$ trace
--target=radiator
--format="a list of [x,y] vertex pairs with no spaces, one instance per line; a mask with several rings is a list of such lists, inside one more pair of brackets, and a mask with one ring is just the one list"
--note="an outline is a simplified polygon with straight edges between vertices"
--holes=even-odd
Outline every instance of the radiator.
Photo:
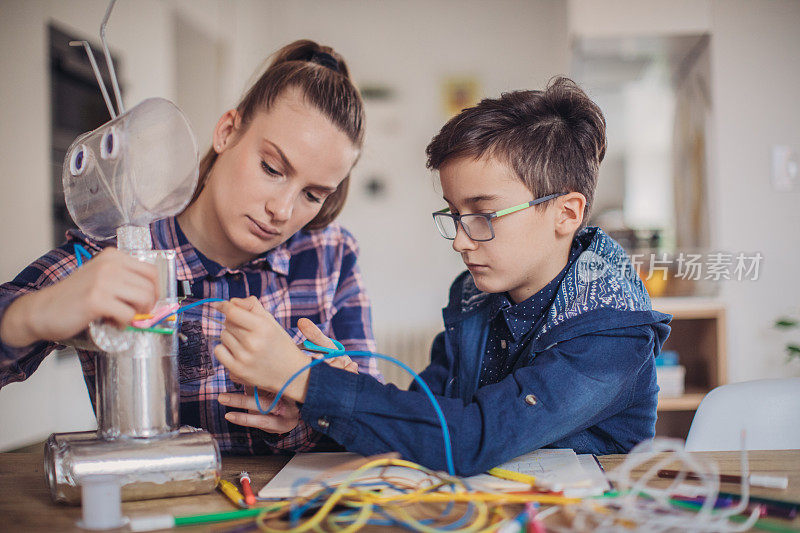
[[[430,350],[434,338],[441,330],[440,326],[433,326],[429,328],[407,329],[393,329],[381,330],[376,328],[375,333],[378,353],[394,357],[407,364],[413,370],[418,373],[428,366],[430,358]],[[405,370],[390,362],[383,360],[378,360],[378,365],[387,383],[393,383],[401,389],[407,388],[413,378]]]

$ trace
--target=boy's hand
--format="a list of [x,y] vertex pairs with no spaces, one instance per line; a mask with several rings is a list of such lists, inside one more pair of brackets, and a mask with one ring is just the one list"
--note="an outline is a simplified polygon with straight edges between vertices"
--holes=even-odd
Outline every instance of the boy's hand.
[[10,346],[23,347],[41,340],[58,341],[71,338],[83,331],[93,321],[103,319],[111,321],[120,327],[126,327],[133,319],[135,314],[150,312],[158,299],[156,291],[158,274],[156,266],[141,261],[115,248],[106,248],[70,275],[52,285],[20,297],[9,306],[0,325],[0,338]]
[[[269,433],[287,433],[296,427],[300,420],[299,408],[295,402],[281,399],[272,411],[265,415],[259,412],[256,405],[252,388],[248,387],[245,394],[235,394],[225,393],[219,395],[218,400],[222,405],[246,410],[249,412],[227,412],[224,419],[234,424],[260,429]],[[259,399],[261,407],[265,409],[273,402],[275,395],[267,392],[259,391]]]
[[[306,318],[301,318],[298,322],[298,328],[303,335],[311,342],[318,346],[330,348],[336,348],[335,344],[310,320]],[[358,373],[358,364],[350,359],[346,354],[338,357],[324,360],[326,363],[333,367],[340,368],[354,373]]]

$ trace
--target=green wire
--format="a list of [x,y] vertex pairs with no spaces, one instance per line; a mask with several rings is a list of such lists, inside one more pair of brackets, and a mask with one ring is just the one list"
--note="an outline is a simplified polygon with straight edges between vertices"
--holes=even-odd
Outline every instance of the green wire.
[[[800,530],[797,529],[761,519],[757,519],[753,527],[761,530],[779,533],[798,533]],[[694,511],[698,511],[702,506],[702,504],[693,502],[686,502],[678,500],[670,499],[670,504],[676,507]],[[728,520],[739,523],[745,522],[750,516],[734,515],[727,518]]]
[[[794,528],[762,519],[758,519],[755,523],[753,527],[764,531],[768,531],[776,533],[800,533],[800,529]],[[698,511],[702,506],[702,504],[693,502],[687,502],[679,500],[669,499],[670,504],[676,507],[694,511]],[[605,494],[593,497],[597,499],[606,498],[613,498],[622,496],[629,493],[629,491],[624,492],[610,491]],[[749,519],[749,516],[740,515],[728,516],[728,520],[739,523],[744,522]],[[638,493],[642,496],[650,498],[646,493]]]
[[141,332],[149,332],[163,334],[171,334],[175,332],[175,330],[168,328],[151,327],[149,328],[139,328],[132,326],[128,326],[125,330],[129,330]]
[[174,518],[175,526],[179,526],[194,525],[215,522],[236,520],[255,517],[264,512],[271,512],[285,507],[281,504],[280,506],[266,507],[249,509],[234,511],[230,511],[196,515],[176,516]]

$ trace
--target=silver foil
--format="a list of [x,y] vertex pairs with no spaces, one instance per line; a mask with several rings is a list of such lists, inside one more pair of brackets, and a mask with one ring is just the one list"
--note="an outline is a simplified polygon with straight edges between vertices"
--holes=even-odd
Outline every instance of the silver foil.
[[117,229],[117,248],[121,250],[147,250],[152,249],[152,239],[149,227],[145,226],[122,226]]
[[51,435],[45,445],[44,466],[52,498],[56,502],[79,504],[81,499],[80,476],[95,474],[109,474],[117,476],[120,480],[122,500],[127,501],[209,493],[214,489],[221,474],[221,463],[218,445],[208,432],[186,427],[172,433],[146,439],[134,439],[98,440],[94,431],[57,434]]
[[[177,334],[165,334],[118,329],[109,325],[95,325],[89,331],[96,345],[105,350],[96,356],[96,410],[99,437],[107,439],[122,437],[150,437],[176,430],[179,426],[179,408],[177,354]],[[138,250],[129,252],[137,259],[155,264],[158,269],[158,303],[156,307],[177,303],[177,284],[175,274],[175,252],[171,250]],[[175,322],[164,322],[159,327],[174,327]]]
[[[157,327],[174,329],[171,334],[120,329],[107,324],[90,324],[89,336],[93,344],[99,348],[95,361],[97,432],[52,434],[45,445],[45,472],[53,501],[76,504],[81,500],[81,476],[92,474],[112,474],[120,478],[122,500],[136,500],[207,493],[213,490],[219,478],[221,463],[218,445],[209,433],[195,428],[179,428],[179,398],[176,321],[162,323]],[[118,237],[132,256],[155,265],[158,269],[158,301],[156,308],[177,302],[175,251],[131,249],[137,243],[150,242],[148,228],[121,228]]]
[[[156,292],[158,300],[155,308],[177,302],[176,253],[172,250],[125,250],[131,255],[141,261],[150,263],[156,266],[158,274]],[[125,352],[129,355],[139,353],[151,353],[140,345],[132,350],[134,339],[141,339],[144,334],[126,329],[120,329],[111,324],[102,322],[94,322],[89,325],[89,337],[98,351],[116,354]],[[155,347],[158,351],[162,348]],[[162,351],[158,353],[168,353]]]
[[179,407],[177,358],[173,354],[174,335],[149,334],[136,334],[133,346],[122,354],[99,353],[96,358],[96,411],[99,437],[106,439],[112,439],[120,437],[151,437],[176,430],[179,426]]

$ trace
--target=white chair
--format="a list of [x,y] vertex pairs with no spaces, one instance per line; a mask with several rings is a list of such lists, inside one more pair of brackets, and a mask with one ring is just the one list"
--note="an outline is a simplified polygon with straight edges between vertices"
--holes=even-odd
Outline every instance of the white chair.
[[768,379],[728,384],[716,388],[707,394],[701,403],[694,417],[686,442],[686,450],[691,451],[722,451],[739,450],[741,446],[741,430],[746,429],[746,449],[754,450],[800,449],[800,378]]

